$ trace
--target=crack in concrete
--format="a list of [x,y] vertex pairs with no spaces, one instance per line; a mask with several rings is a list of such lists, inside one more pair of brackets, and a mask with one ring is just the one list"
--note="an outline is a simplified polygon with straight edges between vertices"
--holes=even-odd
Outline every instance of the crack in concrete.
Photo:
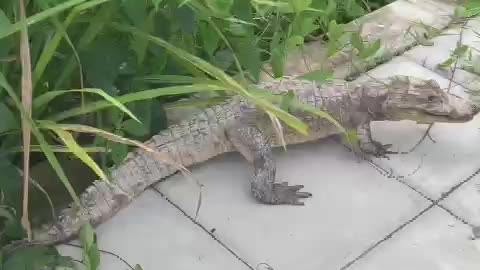
[[174,207],[179,211],[193,223],[199,227],[206,233],[215,241],[221,245],[224,248],[232,255],[238,260],[251,270],[256,270],[254,267],[249,264],[246,260],[241,257],[220,240],[209,230],[202,225],[202,224],[195,220],[185,211],[179,206],[172,201],[163,193],[157,188],[152,186],[151,189],[157,193],[170,204]]
[[[447,192],[443,193],[441,197],[435,200],[429,197],[424,193],[405,182],[401,180],[400,176],[393,176],[393,171],[389,172],[385,169],[371,160],[369,160],[369,164],[373,165],[379,173],[388,178],[397,180],[400,183],[408,187],[426,199],[431,202],[431,204],[405,223],[402,224],[386,236],[365,250],[359,255],[339,269],[343,270],[347,269],[366,256],[366,255],[386,241],[393,237],[396,233],[400,231],[407,226],[412,223],[431,209],[435,207],[442,209],[459,221],[468,226],[473,227],[473,225],[456,214],[445,206],[438,204],[445,199],[459,188],[471,180],[480,173],[480,167],[472,174],[464,180],[450,188]],[[383,171],[384,173],[380,172]]]

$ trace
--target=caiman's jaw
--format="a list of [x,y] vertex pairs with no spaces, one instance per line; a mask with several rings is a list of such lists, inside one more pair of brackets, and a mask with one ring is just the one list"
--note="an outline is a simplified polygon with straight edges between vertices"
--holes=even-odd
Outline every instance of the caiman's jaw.
[[[476,106],[468,100],[457,97],[452,95],[448,95],[449,102],[440,107],[424,107],[417,110],[409,111],[408,114],[407,119],[413,120],[420,124],[428,124],[436,122],[461,123],[467,122],[472,120],[480,111],[480,107]],[[400,112],[400,119],[402,114],[401,112]]]
[[474,116],[480,112],[480,108],[474,105],[470,100],[461,98],[446,92],[442,90],[436,81],[432,80],[424,80],[412,77],[401,76],[397,76],[391,79],[391,83],[388,89],[388,97],[385,101],[383,107],[384,114],[387,119],[395,121],[402,120],[410,120],[425,124],[437,122],[461,123],[471,121]]

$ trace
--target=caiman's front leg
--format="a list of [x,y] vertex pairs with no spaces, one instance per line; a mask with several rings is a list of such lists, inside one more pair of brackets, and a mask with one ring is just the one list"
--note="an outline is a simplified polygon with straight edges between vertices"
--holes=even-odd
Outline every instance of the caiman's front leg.
[[287,182],[275,183],[276,166],[272,156],[271,146],[265,138],[261,131],[254,125],[250,124],[245,124],[240,121],[235,123],[231,124],[226,127],[226,135],[235,148],[249,161],[254,164],[254,176],[251,183],[251,188],[253,196],[262,203],[276,205],[281,204],[304,205],[299,199],[311,197],[312,193],[298,191],[303,188],[303,185],[297,185],[289,186]]
[[383,144],[379,142],[374,140],[372,137],[370,126],[370,122],[366,122],[357,128],[357,135],[359,138],[358,146],[361,152],[379,157],[387,157],[386,154],[393,154],[397,152],[387,151],[393,145],[389,144]]

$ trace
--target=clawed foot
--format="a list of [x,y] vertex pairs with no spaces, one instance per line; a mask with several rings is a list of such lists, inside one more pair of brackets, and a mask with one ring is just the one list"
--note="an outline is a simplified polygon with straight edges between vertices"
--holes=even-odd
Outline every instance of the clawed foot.
[[287,182],[278,183],[268,184],[267,187],[261,188],[253,188],[253,194],[255,198],[263,203],[268,204],[272,204],[277,205],[281,204],[300,205],[304,205],[304,202],[300,201],[300,199],[310,198],[312,194],[308,192],[304,192],[298,191],[305,187],[302,185],[295,185],[289,186]]
[[374,141],[373,141],[366,145],[363,145],[360,147],[362,152],[368,154],[372,155],[378,158],[390,158],[386,155],[388,154],[397,154],[397,152],[387,150],[392,147],[392,144],[382,144],[378,142]]
[[299,192],[300,188],[301,189],[305,187],[302,185],[297,185],[289,186],[287,182],[280,183],[274,183],[272,189],[274,195],[279,203],[280,204],[305,205],[303,204],[305,203],[298,200],[302,199],[312,197],[312,194],[308,192]]

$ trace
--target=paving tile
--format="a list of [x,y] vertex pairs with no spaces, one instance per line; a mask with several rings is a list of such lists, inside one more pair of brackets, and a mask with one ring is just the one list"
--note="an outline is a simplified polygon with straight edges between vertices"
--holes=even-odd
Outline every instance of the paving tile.
[[[461,85],[470,90],[480,90],[480,77],[461,68],[461,63],[457,64],[457,69],[455,69],[454,75],[452,78],[453,66],[446,68],[440,68],[438,65],[448,59],[457,46],[457,43],[460,38],[460,26],[446,31],[442,35],[432,39],[433,45],[431,46],[418,46],[406,52],[404,56],[421,65],[422,65],[448,79],[453,78],[453,81]],[[462,44],[470,45],[474,44],[479,47],[472,38],[473,32],[470,30],[464,30],[462,37]],[[476,37],[476,42],[480,41],[480,37]],[[478,54],[474,50],[472,54]]]
[[469,181],[460,187],[451,194],[440,203],[442,205],[453,212],[453,213],[469,223],[475,226],[480,226],[480,177],[477,175]]
[[393,235],[393,237],[383,243],[357,262],[347,269],[352,270],[428,270],[460,269],[465,270],[477,270],[480,266],[480,252],[473,241],[469,239],[471,235],[470,227],[460,222],[440,208],[435,207],[427,212],[402,230]]
[[[96,230],[100,249],[110,251],[120,256],[132,265],[140,264],[144,270],[169,269],[249,269],[199,227],[192,222],[157,193],[151,190],[147,190],[125,209],[121,211],[109,221],[99,226]],[[111,270],[128,269],[125,264],[116,258],[107,254],[102,254],[102,263],[100,267],[103,270]],[[78,249],[63,245],[59,247],[61,253],[81,259]]]
[[[405,182],[433,199],[439,199],[441,195],[473,173],[480,164],[480,146],[478,142],[480,138],[480,115],[467,123],[435,123],[429,133],[436,143],[427,138],[413,152],[403,155],[391,155],[390,160],[384,159],[375,159],[375,162],[385,169],[390,170],[397,176],[403,177]],[[398,122],[373,122],[373,135],[375,139],[385,144],[389,143],[393,144],[392,150],[399,151],[408,151],[421,139],[427,129],[427,125],[419,125],[412,121],[402,121]],[[393,74],[408,75],[437,80],[442,87],[447,88],[448,81],[437,74],[410,61],[404,57],[399,57],[384,65],[379,66],[368,73],[374,77],[385,77]],[[461,94],[464,88],[457,86],[452,89],[452,93]],[[367,76],[362,76],[359,81],[367,79]]]
[[[249,179],[252,175],[252,169],[238,153],[231,153],[209,161],[192,169],[193,176],[203,184],[202,203],[198,221],[209,230],[215,229],[215,235],[251,265],[256,266],[261,263],[267,263],[277,270],[296,269],[336,269],[400,225],[414,216],[428,205],[425,199],[404,185],[380,175],[368,162],[357,162],[352,154],[339,144],[329,140],[318,143],[290,146],[286,152],[280,149],[274,150],[278,166],[277,176],[283,181],[287,181],[292,184],[303,184],[307,190],[313,193],[313,197],[306,201],[306,206],[275,206],[259,204],[252,198],[249,188]],[[188,179],[178,175],[158,184],[158,188],[169,198],[191,215],[195,213],[198,190]]]

